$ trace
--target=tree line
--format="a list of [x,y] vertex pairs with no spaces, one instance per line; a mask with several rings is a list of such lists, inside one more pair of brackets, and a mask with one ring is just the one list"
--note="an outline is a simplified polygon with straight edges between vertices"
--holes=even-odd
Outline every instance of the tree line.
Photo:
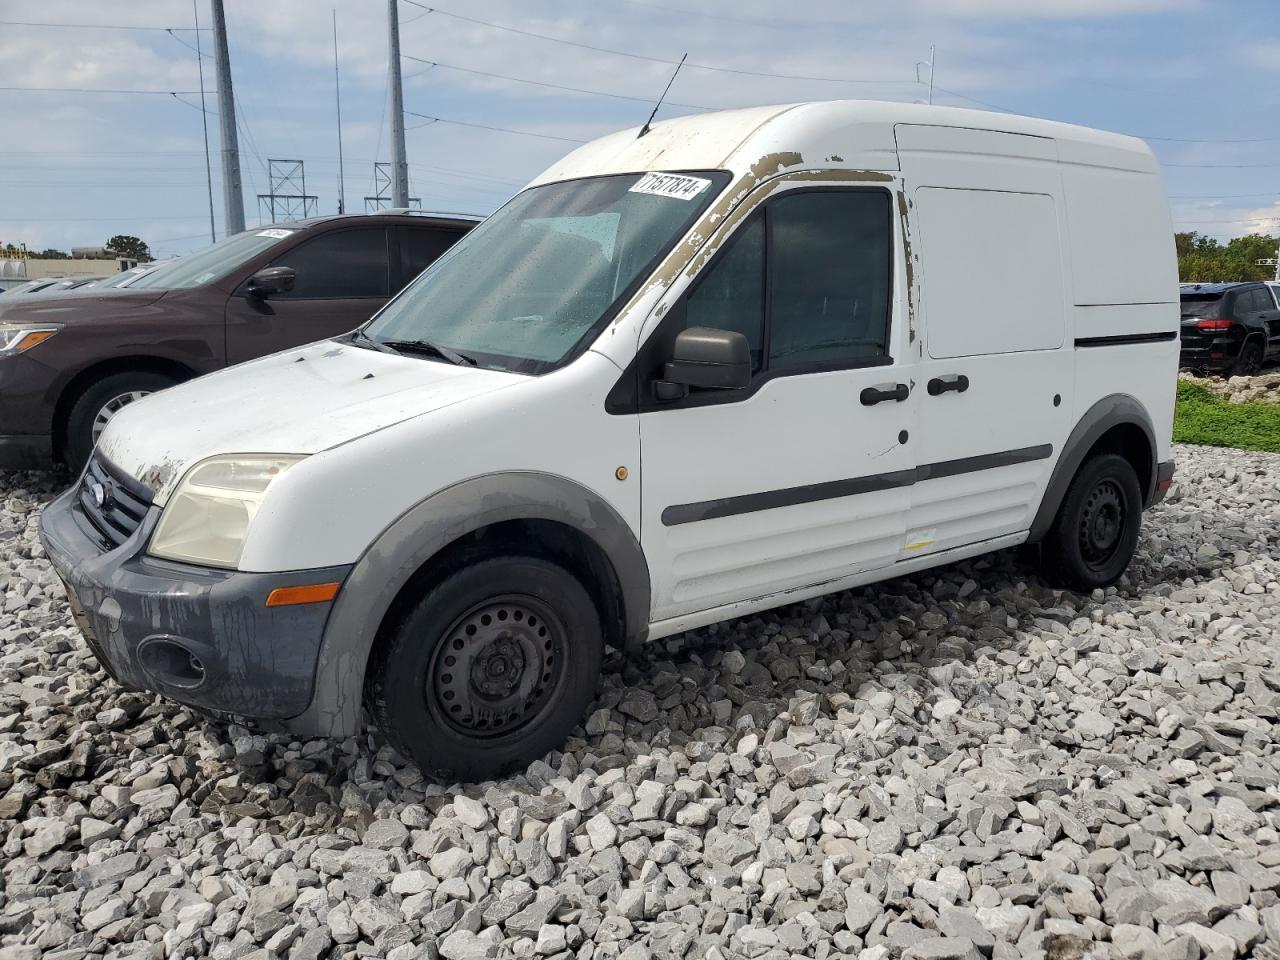
[[1277,237],[1256,234],[1234,238],[1224,244],[1213,238],[1194,232],[1174,233],[1180,282],[1243,281],[1271,280],[1276,276],[1276,267],[1272,265],[1259,265],[1254,261],[1277,257]]
[[[119,256],[132,258],[145,263],[153,259],[146,242],[137,237],[129,235],[114,235],[103,244],[106,250]],[[27,250],[25,256],[30,259],[72,259],[71,253],[54,248],[47,248],[41,251]],[[0,241],[0,259],[17,259],[23,256],[21,246]]]

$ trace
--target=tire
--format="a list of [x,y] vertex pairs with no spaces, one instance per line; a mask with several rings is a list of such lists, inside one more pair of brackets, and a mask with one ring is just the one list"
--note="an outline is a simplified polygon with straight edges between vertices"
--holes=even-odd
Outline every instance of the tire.
[[1053,526],[1046,537],[1042,549],[1043,569],[1048,578],[1083,591],[1089,591],[1114,584],[1125,571],[1135,551],[1140,528],[1143,497],[1134,468],[1127,460],[1117,454],[1103,454],[1085,461],[1070,484]]
[[492,779],[525,765],[561,745],[580,719],[593,696],[601,665],[603,638],[597,606],[581,583],[564,569],[540,558],[517,556],[477,561],[440,580],[389,629],[371,658],[366,677],[365,700],[379,729],[401,752],[413,758],[425,775],[444,783]]
[[[106,376],[87,387],[75,401],[68,414],[63,452],[65,461],[72,471],[78,473],[87,461],[96,443],[96,435],[115,411],[141,397],[175,385],[179,381],[167,375],[145,371],[126,371]],[[97,425],[100,416],[106,417]]]
[[1262,366],[1263,358],[1263,346],[1255,340],[1248,340],[1243,345],[1240,353],[1231,370],[1231,375],[1238,376],[1252,376],[1257,374]]

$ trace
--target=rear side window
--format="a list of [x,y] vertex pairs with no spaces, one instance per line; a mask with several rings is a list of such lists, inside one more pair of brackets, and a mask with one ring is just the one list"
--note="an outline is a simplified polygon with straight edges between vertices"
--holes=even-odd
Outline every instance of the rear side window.
[[294,288],[290,293],[273,294],[272,299],[354,299],[387,297],[389,293],[389,261],[386,229],[381,227],[363,227],[331,232],[306,241],[283,255],[273,265],[292,267],[296,276]]
[[1217,293],[1215,294],[1186,294],[1181,297],[1181,315],[1182,319],[1205,318],[1217,318],[1223,302],[1223,294]]
[[1274,302],[1270,294],[1266,289],[1259,287],[1250,291],[1250,310],[1256,312],[1274,309]]
[[409,227],[402,230],[402,244],[403,281],[406,285],[417,276],[462,237],[462,233],[437,229]]

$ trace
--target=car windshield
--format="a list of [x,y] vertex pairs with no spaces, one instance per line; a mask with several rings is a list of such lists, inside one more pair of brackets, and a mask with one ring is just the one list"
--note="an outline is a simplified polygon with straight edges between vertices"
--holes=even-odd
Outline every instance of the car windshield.
[[[534,374],[546,372],[568,361],[609,319],[698,217],[729,179],[723,172],[691,174],[633,174],[587,178],[544,185],[524,190],[457,244],[392,301],[364,328],[365,335],[381,343],[420,341],[458,353],[480,365]],[[436,356],[420,349],[414,356]]]
[[188,289],[222,278],[256,254],[288,237],[296,231],[282,228],[252,229],[229,237],[201,251],[160,267],[129,284],[130,289]]
[[1181,315],[1182,319],[1199,318],[1213,318],[1217,316],[1218,310],[1223,298],[1223,293],[1211,293],[1181,294]]

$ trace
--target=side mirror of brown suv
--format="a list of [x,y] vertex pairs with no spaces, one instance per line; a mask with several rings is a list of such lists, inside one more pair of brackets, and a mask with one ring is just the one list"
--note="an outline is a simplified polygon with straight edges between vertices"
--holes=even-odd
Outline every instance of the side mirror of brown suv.
[[266,267],[254,274],[249,280],[247,289],[250,294],[264,299],[273,294],[288,292],[293,289],[296,277],[293,269],[286,266]]

